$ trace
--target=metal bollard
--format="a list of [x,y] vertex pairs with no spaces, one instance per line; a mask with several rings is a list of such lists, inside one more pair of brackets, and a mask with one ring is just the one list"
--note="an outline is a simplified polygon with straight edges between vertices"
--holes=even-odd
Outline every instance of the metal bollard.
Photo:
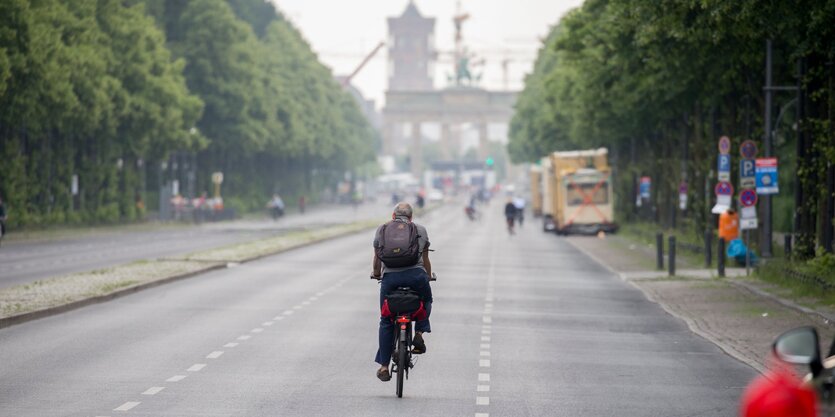
[[791,259],[792,251],[792,236],[791,234],[787,234],[785,235],[784,236],[784,248],[785,258],[787,259]]
[[668,241],[669,244],[668,255],[669,256],[668,263],[669,276],[675,276],[676,268],[676,236],[669,236]]
[[657,270],[664,270],[663,262],[664,264],[663,257],[663,233],[657,233],[656,236],[657,259]]
[[721,277],[725,277],[725,242],[724,238],[720,237],[718,241],[718,251],[717,255],[718,269],[718,275]]
[[705,268],[709,268],[712,262],[712,244],[713,236],[711,230],[707,230],[705,233],[705,244],[704,248],[705,252]]

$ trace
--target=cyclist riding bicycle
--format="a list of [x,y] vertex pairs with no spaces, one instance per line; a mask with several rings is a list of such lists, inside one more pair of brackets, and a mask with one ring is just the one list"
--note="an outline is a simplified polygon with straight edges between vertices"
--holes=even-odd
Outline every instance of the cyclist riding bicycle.
[[[429,258],[430,241],[425,227],[412,222],[413,209],[409,203],[401,202],[394,207],[391,221],[382,225],[377,229],[373,243],[374,255],[372,263],[373,275],[381,278],[379,303],[382,310],[386,295],[400,287],[409,287],[422,298],[427,315],[425,319],[416,321],[412,354],[421,354],[427,352],[423,334],[431,332],[429,317],[433,300],[429,279],[431,275],[431,264]],[[376,376],[382,381],[388,381],[392,378],[388,368],[393,352],[392,340],[395,330],[395,325],[390,318],[381,316],[379,326],[379,347],[374,361],[380,365]]]

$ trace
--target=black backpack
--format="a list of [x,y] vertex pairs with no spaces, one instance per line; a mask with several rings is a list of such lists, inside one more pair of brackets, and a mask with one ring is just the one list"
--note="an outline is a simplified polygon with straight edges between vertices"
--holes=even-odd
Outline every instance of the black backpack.
[[412,266],[418,263],[421,255],[419,244],[419,236],[417,227],[414,223],[394,220],[383,225],[379,235],[379,244],[375,249],[377,257],[389,268],[398,268]]

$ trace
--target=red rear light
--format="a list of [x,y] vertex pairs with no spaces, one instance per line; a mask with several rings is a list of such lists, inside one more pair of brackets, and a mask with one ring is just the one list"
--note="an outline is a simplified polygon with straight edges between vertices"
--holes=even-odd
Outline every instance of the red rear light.
[[408,323],[411,321],[409,317],[405,316],[400,316],[397,318],[397,322],[400,323]]

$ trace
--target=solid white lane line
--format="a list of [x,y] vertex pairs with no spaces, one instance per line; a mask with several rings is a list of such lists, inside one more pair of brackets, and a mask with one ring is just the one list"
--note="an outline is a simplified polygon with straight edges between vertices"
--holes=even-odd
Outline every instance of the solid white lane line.
[[225,352],[221,351],[213,351],[213,352],[207,355],[206,358],[209,359],[215,359],[220,357]]
[[489,402],[489,397],[483,397],[479,396],[478,398],[477,396],[476,403],[478,405],[489,405],[490,401]]
[[232,348],[238,346],[238,343],[232,342],[226,344],[222,347],[228,348]]
[[490,386],[488,385],[477,385],[477,392],[489,392],[490,390]]
[[272,321],[268,321],[261,324],[264,326],[271,326],[275,323]]
[[255,328],[250,331],[253,333],[258,333],[263,332],[264,329],[262,328]]
[[237,338],[237,340],[247,340],[251,338],[251,336],[249,335],[242,335]]
[[166,387],[152,387],[141,394],[143,395],[154,395],[158,393],[164,389]]
[[112,410],[115,411],[127,411],[131,409],[140,404],[140,402],[127,402]]
[[165,381],[167,382],[177,382],[182,380],[186,378],[188,376],[184,375],[175,375]]
[[197,372],[201,370],[206,367],[206,364],[195,364],[188,368],[187,371],[192,372]]
[[480,359],[479,362],[479,366],[482,367],[490,367],[491,365],[491,361],[488,359]]
[[488,373],[479,373],[478,376],[478,380],[481,382],[489,382],[490,380],[490,374]]
[[481,345],[480,343],[480,348],[483,349],[490,349],[491,345],[488,343],[482,343]]

